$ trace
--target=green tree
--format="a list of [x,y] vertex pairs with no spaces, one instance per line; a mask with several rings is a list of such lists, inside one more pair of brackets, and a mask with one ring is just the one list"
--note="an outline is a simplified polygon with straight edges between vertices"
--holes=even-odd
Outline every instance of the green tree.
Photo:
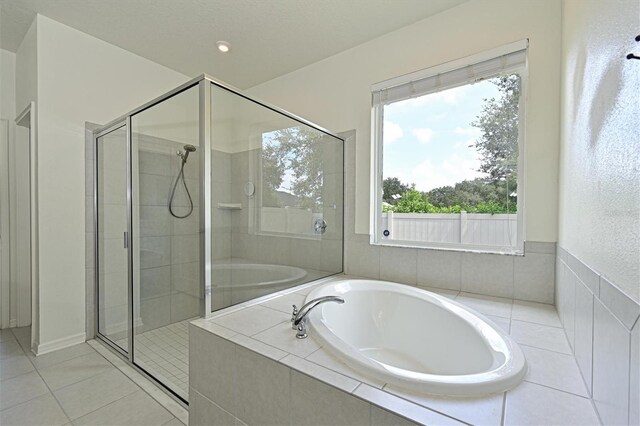
[[503,181],[493,182],[487,179],[477,179],[470,181],[463,181],[451,186],[436,188],[428,192],[419,192],[413,183],[409,190],[404,192],[401,198],[395,201],[395,205],[389,205],[383,206],[383,212],[392,211],[398,213],[459,213],[463,211],[470,213],[503,214],[516,212],[516,203],[510,192],[514,190],[508,184],[509,179]]
[[462,210],[460,206],[435,206],[429,201],[429,197],[427,193],[416,190],[413,184],[410,189],[404,193],[395,206],[390,207],[386,211],[392,211],[398,213],[458,213]]
[[[452,186],[446,186],[433,189],[426,193],[417,191],[414,184],[404,186],[408,189],[398,193],[399,185],[403,185],[398,178],[389,177],[383,183],[383,201],[393,205],[385,209],[400,213],[457,213],[463,210],[472,213],[498,214],[503,213],[515,213],[517,205],[518,114],[521,82],[518,74],[496,77],[490,80],[499,89],[500,97],[485,99],[480,113],[471,125],[481,130],[481,135],[472,146],[476,148],[481,157],[481,164],[478,171],[485,173],[488,177],[461,181]],[[402,199],[392,200],[391,195],[402,192]]]
[[393,198],[394,194],[400,196],[410,189],[410,186],[401,182],[399,178],[393,177],[389,177],[383,180],[383,201],[392,205],[395,205],[397,200]]
[[[516,190],[516,183],[514,175],[500,181],[493,181],[489,179],[481,179],[467,180],[457,183],[453,186],[447,186],[434,189],[428,192],[429,199],[435,206],[442,207],[461,206],[466,212],[473,212],[480,208],[479,213],[489,212],[487,210],[499,210],[492,213],[500,213],[515,212],[517,203],[514,194]],[[494,207],[488,208],[489,204]],[[494,206],[501,206],[498,209]],[[478,206],[485,206],[481,208]]]
[[286,159],[281,156],[278,144],[270,140],[263,142],[262,151],[262,174],[263,180],[262,201],[262,205],[266,207],[279,207],[279,201],[276,194],[282,184],[286,165]]
[[485,99],[481,113],[471,125],[480,129],[482,133],[480,138],[473,145],[481,156],[481,164],[479,171],[486,173],[492,181],[504,180],[517,174],[518,142],[518,120],[521,80],[517,73],[496,78],[489,80],[496,85],[501,94],[499,98]]
[[285,173],[290,172],[291,180],[288,191],[298,198],[298,208],[309,208],[317,212],[321,208],[323,177],[323,168],[322,155],[325,144],[322,140],[322,133],[301,126],[287,128],[271,132],[267,138],[263,138],[262,150],[263,196],[263,205],[268,206],[280,207],[277,195],[284,180]]
[[393,209],[394,212],[403,213],[429,213],[433,210],[433,206],[428,201],[427,195],[416,190],[414,185],[407,191],[404,192],[401,198],[397,202],[397,203]]

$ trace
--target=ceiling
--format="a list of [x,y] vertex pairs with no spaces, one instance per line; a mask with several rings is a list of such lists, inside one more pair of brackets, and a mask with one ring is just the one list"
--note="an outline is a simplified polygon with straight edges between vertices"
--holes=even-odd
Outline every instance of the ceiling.
[[[194,76],[205,72],[240,88],[247,88],[300,68],[460,4],[467,0],[9,0],[0,0],[0,47],[15,52],[34,17],[38,13],[187,75]],[[214,43],[220,39],[231,43],[232,51],[226,55],[218,52]]]

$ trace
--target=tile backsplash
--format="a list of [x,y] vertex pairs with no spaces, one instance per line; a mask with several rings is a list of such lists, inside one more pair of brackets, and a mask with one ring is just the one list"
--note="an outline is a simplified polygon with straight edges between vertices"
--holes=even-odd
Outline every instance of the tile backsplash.
[[640,347],[640,304],[622,292],[617,286],[582,262],[562,247],[559,247],[556,259],[556,296],[558,313],[581,372],[595,406],[604,424],[639,424],[640,414],[640,359],[639,355]]
[[526,242],[524,256],[519,256],[413,248],[371,245],[369,235],[355,234],[355,132],[348,132],[340,136],[345,138],[345,274],[392,281],[424,287],[434,287],[500,297],[552,304],[554,303],[555,260],[556,242]]

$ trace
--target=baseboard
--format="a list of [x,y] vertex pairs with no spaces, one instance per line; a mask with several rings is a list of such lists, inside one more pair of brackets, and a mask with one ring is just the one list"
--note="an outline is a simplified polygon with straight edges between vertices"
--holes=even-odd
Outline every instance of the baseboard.
[[61,349],[81,343],[85,342],[86,338],[86,334],[84,332],[74,335],[54,340],[49,342],[35,344],[34,342],[33,350],[36,356],[41,355]]
[[13,328],[17,327],[17,319],[11,319],[9,323],[9,328]]

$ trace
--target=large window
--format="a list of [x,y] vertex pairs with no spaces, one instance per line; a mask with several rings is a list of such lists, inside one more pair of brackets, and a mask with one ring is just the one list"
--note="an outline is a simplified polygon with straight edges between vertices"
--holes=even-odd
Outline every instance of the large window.
[[427,70],[374,86],[373,94],[374,130],[374,165],[376,180],[372,242],[380,244],[451,248],[485,251],[517,252],[522,250],[523,232],[522,202],[523,198],[523,147],[526,70],[526,45],[518,44],[444,66],[437,70]]

